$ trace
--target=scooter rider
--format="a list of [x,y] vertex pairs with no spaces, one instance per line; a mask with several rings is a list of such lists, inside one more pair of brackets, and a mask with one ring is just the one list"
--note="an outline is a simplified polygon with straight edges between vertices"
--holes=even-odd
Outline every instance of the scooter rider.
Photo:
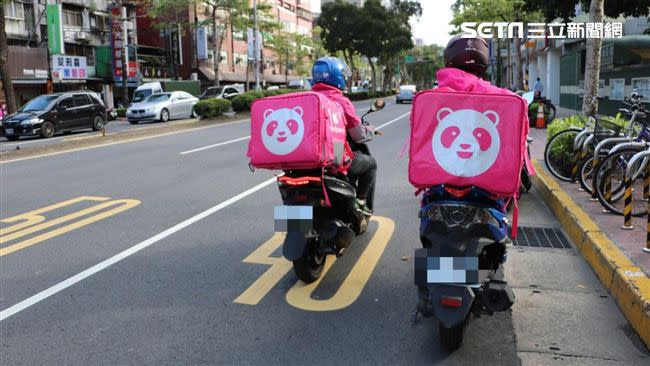
[[[444,51],[444,57],[445,67],[437,71],[436,77],[439,88],[448,88],[452,90],[473,93],[517,95],[506,89],[492,85],[487,81],[481,78],[485,73],[487,69],[489,61],[489,51],[487,43],[484,39],[478,36],[463,39],[461,34],[457,34],[450,39]],[[419,300],[417,306],[418,311],[427,316],[433,314],[433,310],[430,305],[429,300],[429,292],[427,287],[421,286],[418,289]],[[527,111],[522,111],[523,116],[527,116]],[[528,121],[524,121],[524,126],[528,126]]]
[[355,148],[356,143],[360,144],[370,141],[374,134],[374,127],[369,125],[363,125],[350,100],[343,95],[342,91],[346,86],[346,78],[350,76],[350,72],[346,64],[337,58],[331,57],[325,57],[317,60],[314,64],[312,70],[313,84],[312,91],[320,93],[341,106],[344,112],[348,138],[353,142],[351,146],[354,153],[354,157],[348,171],[348,176],[358,180],[356,205],[365,215],[371,215],[372,211],[368,206],[366,200],[369,196],[375,182],[377,167],[375,158]]

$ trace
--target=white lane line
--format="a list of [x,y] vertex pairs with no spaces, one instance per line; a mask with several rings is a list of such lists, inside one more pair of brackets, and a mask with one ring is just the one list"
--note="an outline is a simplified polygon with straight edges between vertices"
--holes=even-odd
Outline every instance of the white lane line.
[[244,137],[238,138],[226,141],[219,143],[206,146],[194,149],[181,152],[180,155],[184,155],[208,149],[226,145],[236,142],[249,139],[250,137],[251,136],[246,136]]
[[248,122],[250,119],[245,119],[236,121],[192,128],[184,130],[162,133],[149,136],[140,137],[127,139],[110,143],[104,143],[102,144],[60,151],[31,156],[26,157],[0,161],[0,165],[15,162],[59,155],[62,154],[87,150],[94,149],[116,145],[151,139],[173,135],[191,132],[234,124]]
[[389,125],[398,121],[404,117],[411,114],[410,110],[409,112],[406,113],[396,118],[381,125],[376,127],[376,129],[380,129],[385,127]]
[[103,270],[173,234],[215,213],[277,181],[275,176],[233,197],[194,216],[189,218],[182,222],[113,256],[45,290],[22,301],[0,312],[0,322],[50,297]]

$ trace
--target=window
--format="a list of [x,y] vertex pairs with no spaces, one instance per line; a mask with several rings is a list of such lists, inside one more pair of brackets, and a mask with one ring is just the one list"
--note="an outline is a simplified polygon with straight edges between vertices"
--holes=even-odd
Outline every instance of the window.
[[234,53],[234,61],[236,66],[246,66],[248,59],[247,61],[247,56],[246,54],[238,53]]
[[5,18],[16,20],[25,20],[24,13],[24,7],[22,2],[14,1],[16,0],[13,0],[5,2],[4,7]]
[[82,27],[83,25],[82,16],[81,12],[70,11],[68,10],[63,10],[62,18],[65,25],[73,27]]
[[70,108],[74,107],[73,97],[67,97],[63,99],[58,103],[59,108],[60,107]]
[[88,96],[83,94],[77,94],[73,96],[75,106],[77,107],[86,106],[90,104],[92,104],[88,98]]
[[224,64],[224,65],[228,63],[228,55],[227,51],[221,51],[220,53],[219,60],[220,64]]
[[615,100],[623,100],[624,96],[625,79],[611,79],[609,80],[610,90],[610,96],[609,94],[610,99]]
[[233,39],[239,41],[244,41],[246,38],[245,33],[242,31],[233,31]]
[[101,30],[108,30],[108,18],[104,16],[96,15],[95,14],[93,27],[96,29]]
[[632,79],[632,91],[638,92],[636,93],[643,95],[643,96],[642,100],[647,102],[650,101],[650,78],[635,78],[637,79]]

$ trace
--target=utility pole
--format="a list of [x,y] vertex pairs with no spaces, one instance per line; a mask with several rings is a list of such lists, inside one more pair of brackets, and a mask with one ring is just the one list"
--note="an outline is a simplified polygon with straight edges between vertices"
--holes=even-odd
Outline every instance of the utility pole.
[[122,53],[122,103],[125,109],[129,105],[128,85],[128,72],[129,74],[128,65],[129,60],[128,55],[128,34],[127,23],[128,19],[126,6],[122,2],[122,21],[123,19],[122,27],[122,42],[123,46]]
[[259,71],[258,56],[257,52],[258,46],[258,42],[260,41],[257,36],[258,35],[257,12],[257,0],[253,0],[253,14],[254,18],[253,37],[253,54],[255,82],[255,90],[260,90]]

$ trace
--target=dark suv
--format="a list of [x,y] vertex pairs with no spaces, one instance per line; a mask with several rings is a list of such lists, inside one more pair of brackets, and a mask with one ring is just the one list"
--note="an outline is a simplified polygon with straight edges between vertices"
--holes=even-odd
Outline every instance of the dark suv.
[[79,129],[91,128],[96,131],[102,129],[106,120],[106,107],[97,97],[95,93],[87,92],[67,92],[42,95],[31,100],[23,106],[15,113],[3,118],[1,127],[3,134],[8,140],[16,140],[23,136],[30,136],[39,135],[46,138],[51,137],[57,132],[64,132]]

